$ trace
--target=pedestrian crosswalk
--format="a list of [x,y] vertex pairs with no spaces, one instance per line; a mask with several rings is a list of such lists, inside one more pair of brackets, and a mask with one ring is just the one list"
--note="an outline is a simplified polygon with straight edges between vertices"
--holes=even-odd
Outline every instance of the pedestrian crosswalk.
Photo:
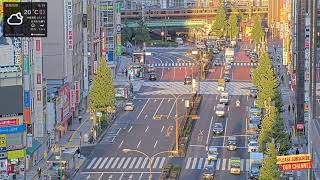
[[[157,88],[156,90],[152,91],[141,92],[138,94],[143,95],[159,95],[180,94],[191,94],[192,92],[191,85],[184,85],[183,82],[153,82],[147,81],[142,84],[142,86],[147,87],[152,87]],[[226,89],[230,96],[231,95],[249,95],[249,88],[253,86],[254,85],[250,82],[228,82],[227,85]],[[201,82],[200,85],[200,94],[219,94],[221,93],[217,90],[218,84],[217,82]]]
[[185,62],[183,63],[161,63],[147,64],[147,66],[152,67],[190,67],[194,65],[194,63],[191,63]]
[[[249,66],[253,67],[257,66],[257,63],[247,62],[235,62],[231,64],[234,66]],[[222,62],[215,62],[214,64],[217,66],[222,66],[226,63]]]
[[[230,164],[230,159],[226,158],[219,158],[215,161],[207,161],[209,160],[205,158],[193,157],[188,157],[185,164],[184,169],[191,169],[189,170],[196,169],[203,169],[206,165],[211,164],[213,164],[216,170],[222,170],[220,171],[230,170],[231,162]],[[249,163],[250,163],[249,159],[241,159],[240,162],[240,170],[243,171],[249,171]]]
[[[110,169],[114,170],[117,169],[133,169],[131,170],[138,169],[142,169],[149,168],[149,159],[146,157],[92,157],[94,158],[88,160],[88,162],[85,167],[86,170],[100,170],[105,169],[103,170]],[[165,163],[166,157],[155,157],[151,162],[151,167],[154,169],[161,169]]]

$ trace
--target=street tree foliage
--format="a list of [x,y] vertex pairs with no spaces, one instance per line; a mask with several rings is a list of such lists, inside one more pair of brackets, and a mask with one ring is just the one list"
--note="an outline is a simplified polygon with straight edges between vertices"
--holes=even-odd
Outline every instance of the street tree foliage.
[[232,10],[234,13],[230,15],[228,23],[229,25],[229,32],[230,30],[229,34],[230,32],[229,36],[231,36],[230,38],[231,40],[235,40],[237,37],[239,33],[239,30],[238,17],[235,13],[236,11],[237,10],[233,9]]
[[252,33],[251,32],[252,37],[256,44],[256,45],[261,43],[262,39],[264,36],[264,30],[263,32],[261,17],[259,15],[255,15],[253,18],[253,22]]
[[89,107],[92,111],[93,110],[101,108],[114,107],[115,103],[115,89],[113,85],[113,79],[111,69],[106,65],[106,61],[105,57],[102,57],[100,64],[97,70],[97,74],[94,77],[92,87],[89,93]]
[[265,103],[270,97],[273,101],[274,100],[277,94],[277,87],[278,83],[274,72],[272,66],[271,61],[267,52],[263,51],[259,59],[257,68],[253,71],[252,79],[253,83],[257,86],[258,90],[257,102],[257,106],[260,108],[264,108]]
[[213,31],[216,37],[221,38],[224,34],[225,28],[227,24],[226,14],[223,1],[221,0],[219,0],[218,3],[217,11],[214,22],[212,27],[212,31]]
[[276,180],[281,179],[280,174],[281,176],[281,172],[278,169],[278,165],[275,163],[277,162],[276,158],[278,154],[278,152],[274,143],[269,143],[268,148],[269,146],[269,149],[264,157],[262,166],[260,170],[260,174],[259,179],[262,180]]
[[137,45],[142,46],[144,42],[146,43],[151,40],[149,30],[145,24],[145,23],[142,18],[141,16],[138,22],[138,26],[135,30],[135,40],[137,44]]
[[128,25],[128,21],[126,18],[124,22],[124,27],[123,27],[121,35],[122,35],[122,42],[124,45],[128,42],[131,42],[133,34],[132,29],[130,29]]

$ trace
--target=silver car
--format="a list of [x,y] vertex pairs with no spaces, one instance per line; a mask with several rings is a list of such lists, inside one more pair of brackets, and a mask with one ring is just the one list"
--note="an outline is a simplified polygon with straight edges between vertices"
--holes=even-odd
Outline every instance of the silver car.
[[222,123],[215,123],[213,127],[213,133],[215,134],[219,134],[223,133],[223,127]]

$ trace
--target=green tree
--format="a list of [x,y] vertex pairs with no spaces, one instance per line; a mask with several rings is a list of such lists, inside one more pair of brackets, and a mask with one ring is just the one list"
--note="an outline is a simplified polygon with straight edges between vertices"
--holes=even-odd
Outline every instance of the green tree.
[[236,13],[237,11],[234,9],[231,11],[234,12],[230,15],[228,23],[229,25],[229,29],[230,27],[229,32],[230,34],[229,35],[231,40],[235,40],[237,37],[239,33],[238,15],[237,17]]
[[150,39],[150,35],[149,30],[146,26],[144,21],[143,21],[142,17],[141,17],[138,22],[138,26],[135,30],[135,40],[138,45],[142,46],[144,44],[142,43],[147,43]]
[[227,24],[226,13],[224,7],[223,2],[224,1],[220,0],[218,2],[217,12],[215,18],[215,20],[212,27],[212,31],[213,31],[216,37],[220,38],[224,35],[224,31]]
[[124,22],[124,26],[122,30],[122,31],[121,35],[122,33],[122,43],[125,44],[128,42],[130,42],[132,39],[133,34],[132,29],[130,29],[128,25],[128,21],[126,18]]
[[251,32],[253,40],[255,41],[256,45],[261,43],[262,39],[264,36],[264,30],[263,32],[261,17],[259,15],[255,15],[253,18],[253,23],[252,34]]
[[260,170],[260,174],[259,179],[262,180],[277,180],[281,179],[280,174],[281,176],[281,173],[278,168],[278,165],[275,163],[277,162],[276,158],[278,154],[278,152],[276,148],[274,143],[269,143],[269,146],[268,144],[269,149],[267,152],[265,157],[264,158],[262,166]]
[[100,109],[104,109],[110,107],[114,108],[115,102],[115,89],[113,85],[113,79],[111,70],[106,64],[106,59],[103,57],[100,62],[100,64],[97,70],[97,74],[94,77],[92,87],[89,93],[89,109],[93,110]]
[[282,154],[286,153],[291,147],[290,139],[288,134],[285,130],[284,122],[283,118],[279,117],[274,121],[274,123],[272,129],[272,131],[270,135],[275,141],[275,143],[279,143],[280,145],[279,153]]

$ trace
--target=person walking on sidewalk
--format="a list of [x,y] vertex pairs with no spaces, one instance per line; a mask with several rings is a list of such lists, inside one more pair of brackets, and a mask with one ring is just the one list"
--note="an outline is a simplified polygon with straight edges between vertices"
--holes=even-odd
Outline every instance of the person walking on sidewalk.
[[295,105],[293,103],[292,108],[293,113],[295,109]]
[[288,107],[288,112],[290,112],[291,108],[289,104]]
[[80,116],[78,117],[79,123],[80,124],[81,124],[82,118],[82,116]]

